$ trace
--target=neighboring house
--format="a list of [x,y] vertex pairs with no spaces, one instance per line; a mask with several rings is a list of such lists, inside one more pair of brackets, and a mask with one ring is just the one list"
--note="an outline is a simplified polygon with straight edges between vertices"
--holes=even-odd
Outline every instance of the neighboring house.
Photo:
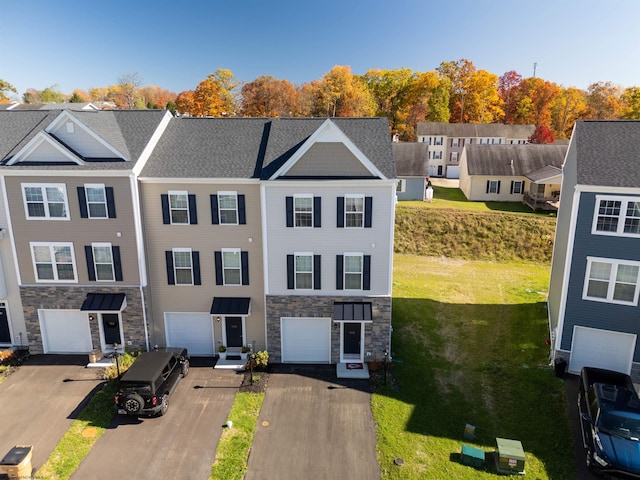
[[523,144],[515,145],[469,145],[464,148],[460,162],[460,188],[469,201],[511,201],[524,202],[534,209],[557,209],[562,178],[562,166],[568,146],[549,144],[542,145]]
[[[0,170],[8,236],[3,242],[10,242],[30,352],[35,353],[86,353],[96,349],[108,352],[128,346],[133,349],[148,348],[145,290],[147,281],[139,195],[136,176],[171,116],[167,111],[148,111],[83,112],[65,110],[61,111],[0,111]],[[19,332],[12,331],[12,344],[20,345]]]
[[429,175],[428,146],[426,143],[411,142],[403,143],[393,142],[392,145],[393,156],[396,167],[398,182],[396,191],[398,200],[424,200],[426,186]]
[[574,128],[564,166],[562,187],[563,197],[558,214],[548,298],[548,309],[553,361],[568,361],[569,372],[578,373],[583,365],[611,369],[631,374],[637,381],[640,376],[640,346],[637,341],[640,330],[638,301],[640,286],[640,121],[578,121]]
[[86,111],[93,111],[102,110],[99,106],[92,102],[78,103],[64,102],[66,103],[38,103],[34,104],[28,103],[22,103],[15,101],[10,102],[12,103],[0,104],[0,111],[6,110],[11,111],[38,110],[63,110]]
[[442,122],[417,122],[417,136],[418,142],[426,142],[429,146],[429,154],[430,176],[453,178],[459,178],[460,170],[460,160],[463,148],[469,145],[495,145],[526,144],[535,130],[535,125],[476,124],[458,124]]

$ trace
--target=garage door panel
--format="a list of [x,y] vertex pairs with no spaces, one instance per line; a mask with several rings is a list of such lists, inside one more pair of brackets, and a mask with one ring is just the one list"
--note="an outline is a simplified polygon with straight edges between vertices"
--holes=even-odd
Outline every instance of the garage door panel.
[[287,363],[330,363],[331,353],[331,320],[327,318],[281,318],[282,354],[282,362]]
[[89,353],[92,349],[92,343],[90,326],[86,312],[75,310],[40,310],[39,313],[43,344],[43,349],[45,353]]
[[571,354],[569,364],[569,372],[578,374],[583,366],[588,366],[613,370],[629,374],[631,369],[636,342],[636,335],[599,329],[576,326],[573,334]]
[[177,313],[165,312],[165,330],[167,347],[187,347],[189,355],[196,356],[212,356],[214,353],[214,344],[213,323],[210,313]]

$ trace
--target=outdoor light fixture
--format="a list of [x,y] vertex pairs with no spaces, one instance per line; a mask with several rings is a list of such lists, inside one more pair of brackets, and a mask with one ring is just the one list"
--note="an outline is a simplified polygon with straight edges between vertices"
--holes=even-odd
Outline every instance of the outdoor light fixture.
[[94,315],[89,315],[89,321],[94,321],[95,319]]
[[219,316],[216,317],[216,322],[220,323],[221,321],[221,317]]

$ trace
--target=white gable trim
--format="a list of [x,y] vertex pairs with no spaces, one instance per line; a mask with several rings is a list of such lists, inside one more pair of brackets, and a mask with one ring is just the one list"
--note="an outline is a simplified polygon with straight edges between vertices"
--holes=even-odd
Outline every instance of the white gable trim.
[[[84,161],[68,149],[63,146],[49,135],[41,131],[40,130],[6,165],[13,165],[19,163],[28,161],[28,157],[41,145],[44,143],[48,143],[71,161],[80,165],[85,165]],[[51,164],[56,163],[56,161],[52,159]]]
[[76,118],[70,112],[65,110],[58,115],[45,130],[48,134],[66,122],[71,122],[75,125],[83,130],[104,147],[113,152],[116,157],[123,159],[126,161],[130,161],[130,159],[119,151]]
[[377,176],[382,179],[387,179],[375,166],[355,145],[339,128],[333,121],[327,119],[303,144],[287,162],[270,177],[271,181],[281,176],[285,175],[297,162],[316,142],[326,142],[343,143],[354,156],[370,171],[372,175]]

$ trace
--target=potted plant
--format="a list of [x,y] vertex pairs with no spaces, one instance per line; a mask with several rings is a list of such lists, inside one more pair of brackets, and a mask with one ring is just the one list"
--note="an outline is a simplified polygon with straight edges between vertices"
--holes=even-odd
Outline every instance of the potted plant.
[[250,352],[250,348],[245,345],[241,347],[241,359],[246,360],[247,358],[248,353]]
[[227,347],[224,345],[220,345],[218,348],[219,355],[220,359],[226,359],[226,355]]

